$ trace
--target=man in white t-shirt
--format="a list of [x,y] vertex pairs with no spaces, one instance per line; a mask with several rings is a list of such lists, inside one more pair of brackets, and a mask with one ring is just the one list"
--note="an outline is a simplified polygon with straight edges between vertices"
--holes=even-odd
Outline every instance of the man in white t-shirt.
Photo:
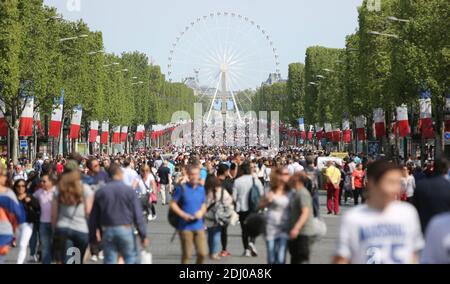
[[426,245],[421,255],[421,263],[426,264],[450,264],[450,212],[438,215],[432,219],[427,228],[426,235]]
[[370,164],[367,170],[369,197],[366,204],[358,206],[348,211],[343,217],[340,229],[338,244],[333,263],[343,264],[347,263],[358,264],[406,264],[417,263],[419,251],[423,248],[424,244],[418,214],[414,207],[408,203],[396,201],[396,196],[401,192],[401,169],[390,162],[380,160]]
[[300,165],[296,160],[295,162],[292,158],[291,160],[290,158],[288,166],[289,175],[292,176],[296,173],[304,170],[304,167]]
[[124,162],[123,175],[123,182],[127,185],[135,189],[138,187],[139,180],[139,176],[135,169],[134,168],[134,162],[131,158],[127,158]]

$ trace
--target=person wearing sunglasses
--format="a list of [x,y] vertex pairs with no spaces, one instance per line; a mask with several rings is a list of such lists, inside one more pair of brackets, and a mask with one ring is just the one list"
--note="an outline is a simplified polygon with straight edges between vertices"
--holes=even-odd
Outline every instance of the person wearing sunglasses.
[[26,181],[22,179],[18,179],[14,184],[14,191],[20,204],[24,207],[25,213],[26,222],[22,224],[19,228],[18,246],[19,250],[17,258],[17,264],[24,264],[26,257],[28,245],[30,241],[33,231],[33,227],[38,225],[40,212],[40,208],[38,200],[27,192]]

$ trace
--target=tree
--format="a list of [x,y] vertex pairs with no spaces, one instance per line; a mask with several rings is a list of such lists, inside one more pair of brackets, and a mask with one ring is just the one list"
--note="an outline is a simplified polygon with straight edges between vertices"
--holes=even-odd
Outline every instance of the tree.
[[337,106],[341,104],[343,96],[343,85],[336,73],[338,71],[336,65],[339,60],[342,60],[343,50],[339,49],[315,46],[307,48],[305,63],[305,81],[307,84],[305,95],[305,119],[308,124],[320,123],[336,121],[337,116],[342,119],[343,109]]
[[[16,107],[18,104],[18,92],[20,79],[19,64],[20,40],[20,30],[19,17],[18,0],[12,0],[8,1],[1,1],[0,4],[0,85],[0,95],[6,106],[6,117],[10,128],[13,133],[13,140],[18,140],[18,126],[19,128],[18,114],[20,110]],[[12,153],[12,158],[17,161],[17,147],[14,147]]]
[[305,68],[304,64],[300,63],[293,63],[289,65],[289,71],[287,85],[287,92],[288,96],[287,100],[288,104],[285,109],[288,113],[289,122],[294,125],[295,125],[298,118],[305,116],[305,106],[304,102],[305,98],[305,86],[306,88],[305,79]]
[[436,155],[441,154],[443,149],[443,128],[445,98],[449,91],[450,79],[450,25],[449,21],[450,5],[449,1],[439,0],[430,0],[426,1],[412,0],[399,0],[396,17],[408,19],[408,23],[401,24],[396,26],[398,32],[402,43],[397,45],[393,52],[395,63],[394,75],[397,80],[399,85],[404,87],[409,99],[414,101],[417,108],[417,103],[418,93],[422,90],[429,90],[432,94],[433,114],[435,118],[436,126]]

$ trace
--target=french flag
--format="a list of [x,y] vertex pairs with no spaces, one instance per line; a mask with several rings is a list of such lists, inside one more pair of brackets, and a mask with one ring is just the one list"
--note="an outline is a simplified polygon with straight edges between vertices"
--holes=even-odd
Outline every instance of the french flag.
[[325,138],[330,139],[330,141],[333,137],[333,132],[331,123],[326,123],[324,124],[325,134]]
[[50,125],[49,132],[48,136],[51,137],[55,138],[59,138],[61,130],[63,113],[64,95],[64,91],[62,91],[61,95],[58,101],[53,107],[53,111],[52,113]]
[[109,122],[107,121],[106,121],[102,122],[101,131],[102,129],[102,131],[100,140],[101,144],[106,145],[108,144],[109,136]]
[[4,137],[8,136],[8,127],[6,119],[4,115],[5,111],[6,110],[4,101],[0,98],[0,137]]
[[366,120],[364,116],[359,116],[355,118],[356,127],[357,131],[357,138],[359,141],[363,141],[366,140],[366,136],[365,129]]
[[32,136],[33,132],[33,124],[34,116],[33,112],[34,108],[34,98],[32,97],[28,97],[23,99],[23,104],[24,104],[22,113],[20,119],[20,127],[19,136],[24,137],[28,137]]
[[301,139],[305,140],[306,138],[306,133],[305,129],[304,118],[300,118],[298,121],[299,123],[299,127],[300,135]]
[[89,140],[90,143],[95,143],[97,140],[98,135],[99,123],[98,121],[91,121],[90,123]]
[[323,130],[322,132],[323,128],[318,124],[316,124],[315,127],[316,134],[316,138],[318,141],[322,140],[323,136]]
[[34,113],[34,121],[36,125],[38,130],[38,134],[41,136],[44,136],[44,131],[40,117],[40,113],[38,109],[36,109],[36,111]]
[[374,111],[374,122],[375,128],[374,126],[375,133],[375,137],[378,138],[376,139],[381,138],[386,135],[385,113],[382,108],[376,108]]
[[342,139],[344,143],[350,143],[351,141],[351,135],[350,124],[348,119],[344,119],[343,122],[343,135]]
[[434,133],[432,117],[432,113],[431,94],[430,92],[426,92],[422,93],[419,101],[420,109],[419,129],[420,129],[422,136],[422,138],[426,139],[430,139],[434,137]]
[[332,137],[332,141],[335,143],[339,143],[341,140],[341,130],[338,128],[334,128],[333,130]]
[[121,142],[124,143],[127,141],[128,132],[128,128],[127,126],[123,126],[121,130]]
[[144,138],[145,126],[143,125],[138,125],[137,128],[135,136],[135,140],[138,141],[142,141]]
[[410,134],[410,130],[408,118],[408,112],[406,104],[396,108],[397,118],[397,129],[399,137],[405,137]]
[[78,139],[80,135],[80,130],[82,115],[82,107],[80,106],[76,106],[73,110],[71,121],[71,124],[69,138],[72,139]]
[[119,144],[120,144],[121,139],[120,138],[121,134],[120,129],[121,131],[121,127],[119,126],[117,126],[113,128],[113,130],[112,143],[116,145]]
[[309,130],[307,135],[307,139],[310,141],[314,140],[313,139],[313,135],[314,127],[313,125],[310,125]]

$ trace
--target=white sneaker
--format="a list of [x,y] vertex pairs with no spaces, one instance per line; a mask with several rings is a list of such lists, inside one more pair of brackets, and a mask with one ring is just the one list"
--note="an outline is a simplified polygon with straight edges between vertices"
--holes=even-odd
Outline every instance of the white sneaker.
[[92,255],[90,259],[90,260],[94,262],[98,262],[98,258],[97,255]]
[[251,256],[256,257],[258,256],[258,253],[256,248],[254,244],[255,243],[250,242],[249,244],[249,248],[251,253]]
[[152,221],[153,220],[153,216],[152,215],[148,215],[147,218],[148,221]]
[[32,255],[30,258],[29,262],[38,263],[39,261],[38,255],[34,254],[36,255]]
[[100,251],[98,257],[101,261],[102,259],[103,261],[104,257],[103,251]]
[[243,254],[243,257],[251,257],[252,255],[251,251],[248,249],[246,249]]

